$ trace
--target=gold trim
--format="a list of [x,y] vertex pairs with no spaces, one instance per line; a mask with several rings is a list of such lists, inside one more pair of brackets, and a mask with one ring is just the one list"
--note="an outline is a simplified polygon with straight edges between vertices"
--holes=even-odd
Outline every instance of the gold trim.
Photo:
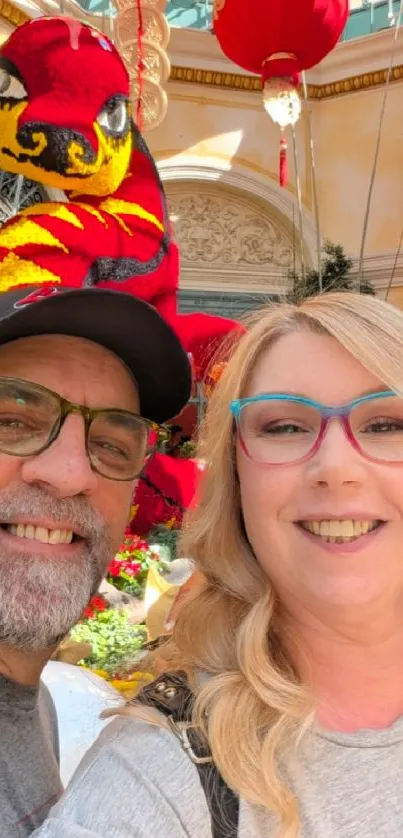
[[0,16],[8,22],[16,26],[22,25],[23,23],[27,22],[32,18],[24,12],[16,7],[10,2],[7,0],[0,0]]
[[178,81],[193,84],[197,84],[231,90],[237,90],[251,92],[262,92],[262,82],[260,77],[243,75],[234,73],[183,67],[171,66],[171,72],[170,81]]
[[[234,91],[253,92],[253,93],[262,92],[262,80],[258,77],[226,72],[184,67],[172,66],[170,80],[190,84],[195,84]],[[308,98],[314,100],[322,100],[383,86],[386,81],[388,70],[382,69],[358,75],[347,77],[341,80],[321,85],[308,85]],[[402,81],[403,77],[403,64],[392,68],[392,82]]]

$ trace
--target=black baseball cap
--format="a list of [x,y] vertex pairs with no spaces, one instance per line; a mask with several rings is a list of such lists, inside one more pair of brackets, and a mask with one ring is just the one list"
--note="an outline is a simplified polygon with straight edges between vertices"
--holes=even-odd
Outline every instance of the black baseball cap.
[[105,289],[42,285],[38,287],[27,287],[10,290],[0,294],[0,345],[21,338],[48,334],[65,335],[87,339],[105,347],[121,359],[133,375],[138,388],[142,416],[159,423],[163,423],[179,414],[189,399],[191,390],[191,369],[187,355],[174,331],[152,306],[137,297],[121,292]]

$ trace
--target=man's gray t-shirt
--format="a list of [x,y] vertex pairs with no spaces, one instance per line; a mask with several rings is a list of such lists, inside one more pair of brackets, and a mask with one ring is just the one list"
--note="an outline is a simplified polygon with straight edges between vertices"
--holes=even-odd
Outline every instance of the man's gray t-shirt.
[[0,838],[26,838],[41,824],[62,792],[59,771],[58,735],[55,710],[50,694],[42,683],[39,689],[18,684],[0,675]]
[[[212,838],[209,814],[196,767],[183,751],[177,738],[171,732],[122,716],[108,724],[79,767],[67,791],[34,838]],[[301,820],[301,838],[403,838],[403,717],[385,731],[362,731],[352,734],[316,732],[305,741],[297,759],[285,760],[282,768],[287,785],[294,791],[299,801]],[[239,838],[275,838],[277,824],[274,815],[266,809],[241,801],[240,810]]]

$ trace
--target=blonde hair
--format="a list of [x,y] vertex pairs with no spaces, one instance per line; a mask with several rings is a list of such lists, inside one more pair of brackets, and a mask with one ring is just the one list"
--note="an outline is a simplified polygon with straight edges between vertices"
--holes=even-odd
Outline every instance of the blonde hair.
[[299,834],[298,803],[280,777],[279,758],[290,744],[295,744],[313,719],[313,701],[294,669],[281,638],[284,632],[279,604],[272,586],[254,558],[243,528],[234,458],[233,423],[229,408],[230,401],[243,396],[255,366],[264,352],[282,336],[302,329],[332,336],[386,385],[403,396],[403,312],[371,296],[346,293],[330,293],[303,301],[300,305],[274,305],[255,314],[226,368],[209,404],[200,445],[200,454],[208,463],[202,486],[200,503],[186,519],[182,547],[185,555],[191,556],[206,579],[205,587],[184,605],[179,615],[172,640],[163,650],[166,668],[181,668],[191,674],[201,670],[211,676],[194,683],[196,694],[195,720],[207,737],[214,760],[227,783],[245,798],[275,812],[280,822],[279,834],[285,838],[293,838]]

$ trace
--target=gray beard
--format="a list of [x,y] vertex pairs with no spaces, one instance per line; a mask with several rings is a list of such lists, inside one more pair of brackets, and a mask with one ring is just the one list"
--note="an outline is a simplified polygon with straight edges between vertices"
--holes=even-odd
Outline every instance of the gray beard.
[[53,521],[56,529],[58,522],[69,521],[74,529],[85,535],[79,549],[71,558],[58,556],[56,545],[54,559],[49,552],[47,559],[29,551],[29,539],[25,552],[9,550],[0,552],[0,643],[18,649],[36,651],[53,646],[64,637],[80,617],[90,598],[97,590],[113,555],[109,531],[106,523],[99,514],[93,510],[86,499],[77,497],[58,500],[43,490],[35,487],[25,486],[17,489],[0,492],[0,520],[1,524],[18,522],[21,517],[40,519],[44,514]]

